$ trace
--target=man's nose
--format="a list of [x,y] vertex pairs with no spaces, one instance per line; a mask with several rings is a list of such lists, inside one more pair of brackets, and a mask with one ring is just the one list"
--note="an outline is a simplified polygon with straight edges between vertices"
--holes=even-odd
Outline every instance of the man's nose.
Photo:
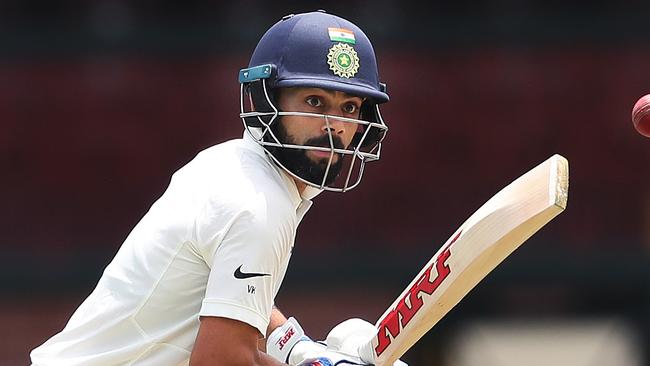
[[340,117],[340,110],[338,114],[334,111],[330,111],[333,113],[328,113],[325,118],[323,122],[323,131],[328,132],[328,130],[335,134],[339,135],[344,133],[348,129],[352,128],[354,124],[349,122],[347,122],[335,117]]
[[341,121],[330,117],[326,117],[326,119],[322,127],[323,131],[327,132],[331,132],[332,134],[339,135],[344,133],[345,129],[344,122]]

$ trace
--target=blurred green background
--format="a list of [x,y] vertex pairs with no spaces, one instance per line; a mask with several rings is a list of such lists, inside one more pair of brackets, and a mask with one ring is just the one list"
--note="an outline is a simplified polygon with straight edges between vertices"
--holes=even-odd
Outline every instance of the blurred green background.
[[0,319],[7,337],[0,344],[0,365],[25,365],[30,350],[61,329],[74,309],[90,291],[127,234],[164,190],[172,173],[205,147],[242,135],[237,77],[263,32],[284,15],[323,8],[358,24],[374,42],[382,80],[386,82],[392,100],[381,110],[390,128],[380,162],[369,165],[362,186],[346,194],[322,193],[299,229],[294,255],[277,302],[286,313],[297,317],[313,338],[324,337],[332,326],[354,315],[374,322],[455,229],[488,198],[518,176],[556,152],[570,159],[571,181],[568,210],[531,239],[498,268],[403,358],[413,365],[650,365],[650,140],[635,133],[630,120],[631,108],[639,97],[650,92],[650,2],[504,0],[415,2],[382,0],[312,1],[71,1],[0,0],[0,160],[4,168],[0,182],[0,259]]

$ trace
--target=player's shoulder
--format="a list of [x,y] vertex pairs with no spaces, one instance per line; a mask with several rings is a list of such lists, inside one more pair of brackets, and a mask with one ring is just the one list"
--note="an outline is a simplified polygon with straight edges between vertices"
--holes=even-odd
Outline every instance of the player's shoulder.
[[235,139],[208,148],[202,151],[186,166],[189,179],[184,179],[206,199],[219,204],[219,206],[229,205],[239,208],[243,206],[252,207],[258,207],[261,201],[274,210],[292,209],[294,199],[289,182],[264,152],[262,148],[254,142],[243,139]]
[[180,180],[196,189],[203,185],[212,186],[248,178],[241,173],[245,170],[262,171],[267,170],[268,164],[263,154],[253,149],[249,146],[241,139],[232,139],[206,148],[198,152],[195,157],[173,174],[173,179]]
[[275,166],[260,147],[260,152],[245,141],[233,140],[204,150],[196,158],[196,167],[202,171],[200,175],[202,180],[198,195],[201,205],[197,218],[197,229],[201,237],[206,237],[216,229],[220,230],[236,223],[235,227],[245,227],[250,235],[276,235],[296,226],[296,198],[289,181]]
[[[190,163],[199,165],[203,163],[212,165],[217,164],[221,168],[235,167],[244,164],[256,164],[265,165],[265,158],[263,150],[257,148],[241,137],[240,139],[234,139],[213,145],[200,151]],[[205,170],[208,172],[212,170]]]
[[256,191],[281,187],[283,182],[272,162],[260,146],[244,139],[235,139],[208,148],[200,152],[194,160],[196,164],[195,172],[211,183],[222,188],[252,190]]

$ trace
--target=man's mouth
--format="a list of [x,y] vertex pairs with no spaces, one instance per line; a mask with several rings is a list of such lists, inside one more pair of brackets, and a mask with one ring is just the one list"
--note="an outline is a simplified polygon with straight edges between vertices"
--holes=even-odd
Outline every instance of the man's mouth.
[[[333,156],[330,150],[332,147],[329,138],[326,136],[323,136],[307,141],[306,145],[309,146],[328,149],[329,150],[308,150],[306,154],[313,160],[318,161],[328,161],[332,156],[332,163],[335,163],[341,158],[340,153],[334,153]],[[333,142],[334,148],[342,149],[343,147],[342,141],[338,138],[334,138]]]
[[[314,159],[315,158],[319,160],[325,159],[329,160],[331,155],[333,154],[329,151],[311,150],[309,150],[307,155],[311,155]],[[338,158],[339,158],[338,153],[334,153],[333,158],[333,162],[336,162]]]

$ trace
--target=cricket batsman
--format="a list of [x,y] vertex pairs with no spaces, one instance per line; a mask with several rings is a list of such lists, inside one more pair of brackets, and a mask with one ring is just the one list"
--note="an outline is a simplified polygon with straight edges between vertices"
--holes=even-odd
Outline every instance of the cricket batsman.
[[294,318],[287,318],[273,305],[289,263],[298,225],[311,206],[313,198],[324,190],[345,192],[358,186],[366,163],[379,159],[386,128],[378,107],[389,100],[384,84],[380,84],[374,50],[364,31],[351,22],[322,11],[285,16],[263,35],[252,55],[249,65],[238,73],[241,90],[240,115],[244,125],[243,137],[207,148],[174,174],[168,187],[128,236],[111,263],[106,267],[95,289],[76,310],[64,328],[30,353],[32,366],[61,366],[130,365],[134,366],[221,365],[368,365],[375,361],[359,354],[359,348],[377,333],[373,325],[358,319],[347,320],[334,328],[323,343],[310,340]]

